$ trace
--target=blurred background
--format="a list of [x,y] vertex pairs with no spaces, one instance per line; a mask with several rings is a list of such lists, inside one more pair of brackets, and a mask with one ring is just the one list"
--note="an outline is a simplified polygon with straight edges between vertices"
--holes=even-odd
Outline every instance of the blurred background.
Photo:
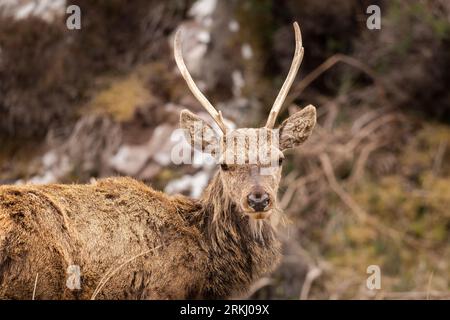
[[[216,168],[201,164],[176,166],[170,162],[170,151],[176,140],[171,134],[178,125],[179,111],[184,108],[203,114],[204,110],[193,97],[177,69],[171,52],[174,30],[183,27],[183,47],[186,63],[197,83],[224,116],[240,128],[262,126],[289,69],[294,49],[293,20],[301,25],[305,53],[303,63],[279,120],[310,103],[318,107],[318,123],[310,139],[301,147],[287,153],[279,199],[289,221],[280,234],[284,244],[284,258],[277,271],[255,283],[249,296],[253,298],[290,299],[450,299],[450,2],[445,0],[390,1],[270,0],[225,1],[221,0],[134,0],[74,0],[69,3],[63,0],[0,0],[0,184],[88,182],[92,179],[114,175],[128,175],[144,181],[156,189],[198,197]],[[381,30],[368,30],[366,8],[373,3],[381,8]],[[72,3],[81,8],[81,30],[68,30],[66,9]],[[381,290],[367,290],[368,265],[381,266]]]

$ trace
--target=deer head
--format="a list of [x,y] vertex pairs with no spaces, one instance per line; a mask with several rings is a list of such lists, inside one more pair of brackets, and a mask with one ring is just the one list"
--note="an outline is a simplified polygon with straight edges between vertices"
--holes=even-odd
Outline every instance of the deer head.
[[316,110],[314,106],[310,105],[292,115],[281,124],[278,128],[274,129],[276,119],[296,75],[302,60],[304,51],[302,44],[300,28],[295,21],[294,26],[296,47],[292,63],[286,79],[271,109],[266,125],[261,128],[246,128],[229,130],[224,121],[221,112],[216,110],[195,84],[184,62],[181,51],[180,30],[176,33],[174,43],[174,52],[176,63],[190,90],[218,125],[222,134],[216,134],[212,127],[196,115],[187,110],[181,111],[180,124],[193,147],[203,152],[210,153],[220,165],[220,177],[224,191],[244,213],[255,219],[267,219],[277,207],[276,197],[281,176],[281,169],[285,150],[299,146],[309,137],[316,122]]

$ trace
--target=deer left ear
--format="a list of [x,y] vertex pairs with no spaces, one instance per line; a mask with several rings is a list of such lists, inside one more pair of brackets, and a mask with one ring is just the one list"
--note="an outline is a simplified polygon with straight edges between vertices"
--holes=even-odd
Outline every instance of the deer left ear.
[[313,105],[308,105],[308,106],[292,115],[282,123],[279,129],[279,138],[280,150],[283,150],[299,146],[309,137],[316,123],[316,109]]
[[180,126],[183,130],[188,143],[194,148],[202,152],[206,152],[210,153],[214,151],[214,149],[218,147],[219,139],[212,127],[203,120],[200,117],[185,109],[181,111],[180,118]]

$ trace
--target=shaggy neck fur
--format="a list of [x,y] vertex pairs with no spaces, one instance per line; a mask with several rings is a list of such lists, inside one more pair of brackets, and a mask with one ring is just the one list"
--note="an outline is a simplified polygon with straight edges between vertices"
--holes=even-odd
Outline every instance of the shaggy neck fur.
[[239,205],[232,199],[228,196],[224,190],[220,176],[221,172],[217,171],[211,182],[204,192],[201,199],[203,215],[205,219],[208,235],[212,236],[213,246],[221,247],[226,246],[229,236],[237,237],[238,236],[248,241],[261,243],[273,241],[275,229],[280,213],[279,208],[274,208],[270,218],[266,220],[259,220],[251,219],[242,212]]
[[202,297],[207,298],[220,298],[229,297],[246,291],[251,283],[263,274],[272,271],[275,267],[278,261],[280,246],[275,234],[275,225],[281,212],[275,208],[269,220],[253,220],[244,214],[236,203],[226,195],[223,188],[219,171],[214,177],[204,193],[200,201],[200,210],[196,212],[197,224],[205,239],[205,246],[209,253],[209,259],[207,267],[209,273],[208,280],[203,289]]

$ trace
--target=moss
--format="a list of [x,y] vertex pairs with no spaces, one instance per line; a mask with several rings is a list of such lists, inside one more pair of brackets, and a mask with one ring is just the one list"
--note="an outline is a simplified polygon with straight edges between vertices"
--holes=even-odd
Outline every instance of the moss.
[[95,94],[92,100],[88,103],[83,112],[93,113],[100,115],[110,115],[117,121],[123,121],[131,120],[136,109],[146,103],[150,100],[150,93],[145,84],[145,77],[141,76],[138,72],[134,72],[122,78],[111,80],[109,85]]
[[412,4],[408,13],[409,14],[415,17],[419,20],[423,21],[432,29],[434,34],[440,39],[443,40],[450,36],[450,22],[444,17],[439,16],[435,14],[423,3],[416,3]]
[[346,230],[346,235],[351,244],[357,245],[355,244],[366,245],[371,244],[376,238],[376,233],[374,229],[369,227],[369,226],[360,225],[356,225]]

